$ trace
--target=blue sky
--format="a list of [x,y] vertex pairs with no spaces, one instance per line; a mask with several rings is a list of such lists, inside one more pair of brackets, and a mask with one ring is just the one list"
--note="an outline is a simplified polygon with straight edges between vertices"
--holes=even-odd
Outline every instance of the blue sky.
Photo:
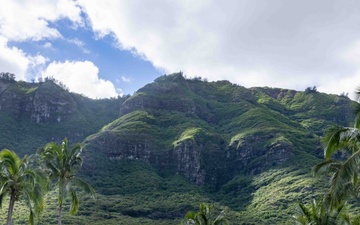
[[360,2],[353,0],[310,0],[298,1],[278,0],[274,1],[256,0],[201,0],[197,1],[177,0],[150,0],[146,1],[126,0],[105,0],[99,1],[77,0],[38,0],[32,1],[2,0],[0,10],[0,71],[16,73],[17,79],[29,81],[42,77],[51,76],[65,84],[72,91],[94,98],[114,97],[124,94],[131,94],[160,75],[183,71],[187,77],[200,76],[210,81],[227,80],[246,87],[265,86],[303,90],[307,87],[317,86],[318,91],[339,94],[348,92],[353,99],[355,88],[360,87]]
[[32,55],[40,54],[52,61],[81,61],[88,60],[94,63],[99,68],[99,76],[103,79],[111,81],[115,86],[119,94],[133,94],[141,87],[151,82],[157,77],[164,73],[157,69],[147,60],[127,50],[116,47],[116,41],[112,35],[107,35],[101,38],[97,38],[95,34],[90,27],[82,27],[74,28],[68,19],[62,19],[48,26],[56,28],[64,38],[51,40],[29,41],[22,42],[17,41],[9,42],[8,46],[18,48]]

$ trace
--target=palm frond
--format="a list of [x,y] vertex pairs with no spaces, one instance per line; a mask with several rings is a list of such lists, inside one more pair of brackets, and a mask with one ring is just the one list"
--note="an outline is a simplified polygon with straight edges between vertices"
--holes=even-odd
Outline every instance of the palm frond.
[[59,166],[56,166],[55,162],[50,161],[46,161],[45,163],[46,167],[50,170],[50,178],[56,178],[58,177],[60,173]]
[[204,203],[200,203],[199,211],[195,213],[191,211],[186,214],[185,216],[186,222],[185,220],[184,224],[191,225],[228,225],[228,222],[225,217],[225,210],[221,211],[219,215],[214,220],[212,216],[213,209],[213,205],[208,205]]
[[7,192],[3,192],[5,193],[0,193],[0,208],[2,208],[2,206],[5,196],[6,198]]
[[77,213],[79,208],[79,201],[75,190],[73,189],[70,190],[71,197],[71,201],[70,214],[72,214],[73,215]]
[[31,185],[32,189],[35,185],[36,179],[36,173],[35,171],[30,169],[24,168],[24,170],[20,175],[18,179],[18,182],[27,182]]
[[190,211],[186,213],[185,218],[186,219],[194,219],[195,217],[195,215],[196,213],[192,211]]
[[95,194],[95,190],[88,184],[84,181],[76,177],[76,174],[82,165],[81,148],[81,144],[76,144],[70,148],[68,146],[68,140],[65,138],[61,144],[59,145],[52,143],[47,144],[44,148],[40,149],[38,152],[42,157],[44,159],[46,168],[50,171],[51,178],[56,178],[56,185],[58,189],[58,203],[60,207],[61,207],[67,196],[71,195],[70,196],[72,200],[71,202],[70,211],[71,214],[75,214],[78,210],[79,206],[79,202],[77,196],[76,191],[72,185],[76,185],[83,189],[85,192],[90,193],[93,198]]
[[226,218],[225,217],[225,211],[223,211],[225,210],[221,211],[219,215],[216,218],[213,223],[213,225],[228,225],[228,222]]
[[302,225],[306,225],[311,224],[311,221],[313,221],[312,215],[312,211],[311,211],[302,203],[298,203],[298,208],[300,212],[300,214],[296,216],[294,216],[295,220]]
[[344,162],[338,167],[338,169],[333,175],[330,179],[330,183],[331,187],[330,191],[332,195],[333,200],[337,203],[341,201],[342,197],[345,195],[354,188],[354,184],[353,182],[358,179],[353,176],[357,176],[358,162],[359,164],[360,156],[360,151],[359,151],[357,152],[356,152],[352,155]]
[[41,156],[44,160],[50,160],[55,159],[59,157],[59,147],[56,143],[52,142],[51,142],[47,144],[42,148],[38,149],[37,154]]
[[80,143],[78,143],[74,144],[71,148],[70,151],[67,152],[67,157],[70,158],[77,155],[77,154],[81,152],[81,147]]
[[298,224],[305,225],[336,225],[341,224],[346,225],[349,220],[349,216],[346,212],[346,203],[342,202],[335,207],[330,206],[331,200],[329,195],[325,195],[322,199],[316,200],[314,199],[308,207],[302,203],[298,204],[299,211],[299,215],[293,217]]
[[342,162],[335,160],[330,159],[325,161],[324,161],[316,165],[312,168],[312,170],[315,175],[319,174],[328,173],[336,172],[342,164]]
[[0,152],[0,162],[3,169],[2,178],[3,183],[0,189],[0,205],[3,199],[6,194],[10,194],[12,198],[15,197],[15,201],[24,200],[26,205],[29,209],[30,212],[29,219],[30,224],[34,224],[34,219],[35,215],[43,209],[42,202],[43,204],[43,197],[44,195],[43,190],[40,185],[40,176],[37,170],[32,169],[31,170],[29,160],[33,157],[29,156],[24,156],[21,160],[15,152],[6,149]]
[[66,179],[59,179],[57,183],[58,189],[58,203],[60,206],[63,202],[63,201],[66,197],[70,189],[69,182],[68,183]]
[[[354,111],[355,116],[356,114],[355,121],[354,127],[359,129],[360,127],[360,105],[358,102],[355,106]],[[358,99],[360,98],[360,90],[359,88],[356,92]]]
[[311,216],[311,212],[303,203],[299,202],[298,205],[300,213],[307,218],[310,218]]
[[90,194],[92,198],[95,198],[95,189],[89,184],[85,181],[79,178],[75,178],[74,181],[74,183],[78,186],[84,191],[85,191],[85,192]]
[[41,169],[37,169],[39,170],[35,170],[35,179],[36,183],[41,189],[45,194],[50,188],[50,183],[48,174],[43,170]]
[[324,136],[322,140],[324,147],[324,154],[325,160],[329,160],[334,153],[339,150],[341,150],[341,146],[345,143],[341,142],[343,141],[343,135],[348,129],[352,129],[353,128],[335,126],[328,129]]
[[44,190],[40,185],[36,185],[33,192],[33,199],[34,205],[35,213],[38,214],[44,210]]
[[33,208],[31,202],[32,197],[28,195],[30,194],[29,193],[25,195],[27,197],[25,198],[26,200],[25,202],[27,206],[28,207],[30,212],[29,215],[29,223],[32,225],[34,224],[34,221],[35,213]]
[[29,224],[32,225],[34,225],[34,220],[35,222],[34,216],[35,218],[34,212],[30,210],[29,220]]
[[0,189],[0,194],[6,193],[9,186],[14,183],[14,181],[10,179],[9,179],[5,181],[2,185]]
[[5,149],[0,152],[0,162],[7,171],[11,174],[17,174],[21,160],[20,159],[16,154],[16,153],[7,149]]
[[356,216],[355,218],[352,218],[349,224],[354,225],[360,225],[360,216]]

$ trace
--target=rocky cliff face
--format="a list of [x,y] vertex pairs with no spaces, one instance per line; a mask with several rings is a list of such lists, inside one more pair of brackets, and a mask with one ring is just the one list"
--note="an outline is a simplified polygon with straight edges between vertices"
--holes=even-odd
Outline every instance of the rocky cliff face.
[[249,135],[239,140],[234,141],[226,150],[227,158],[229,161],[233,161],[237,171],[241,171],[243,168],[248,173],[253,175],[261,172],[270,167],[281,164],[294,157],[294,152],[295,146],[289,141],[280,140],[269,144],[265,143],[271,140],[275,137],[270,133],[261,135],[262,134]]
[[318,185],[309,172],[311,167],[321,160],[320,138],[327,127],[338,123],[345,125],[352,120],[352,102],[346,97],[315,92],[309,93],[277,88],[246,88],[226,81],[208,82],[198,79],[185,79],[180,73],[161,77],[142,88],[133,96],[125,98],[94,100],[63,90],[54,83],[30,83],[10,81],[0,81],[0,148],[11,148],[23,155],[33,153],[39,147],[50,141],[60,142],[66,136],[71,143],[82,141],[84,146],[84,163],[81,175],[93,185],[101,198],[94,210],[92,203],[87,205],[95,211],[96,219],[100,214],[115,218],[138,218],[134,224],[153,217],[155,224],[164,219],[180,219],[188,210],[196,210],[199,202],[204,201],[226,206],[242,219],[237,222],[251,224],[285,224],[295,210],[294,204],[303,198],[314,198]]
[[33,83],[18,82],[12,81],[0,81],[0,110],[4,112],[10,112],[18,116],[27,118],[37,123],[56,122],[66,121],[70,119],[71,115],[73,115],[78,111],[77,106],[71,95],[67,92],[61,89],[59,86],[52,82],[45,82],[33,84]]
[[[76,142],[81,142],[86,136],[99,130],[101,127],[115,119],[118,115],[118,109],[123,100],[123,98],[103,100],[92,100],[80,95],[68,92],[51,80],[39,83],[29,83],[21,81],[7,80],[0,79],[0,129],[7,131],[7,135],[3,135],[3,138],[0,137],[0,148],[23,149],[17,151],[29,154],[37,148],[46,143],[52,141],[61,141],[64,137],[68,138],[71,143]],[[101,118],[97,117],[99,113],[103,116]]]
[[56,122],[68,121],[71,117],[73,115],[78,111],[76,103],[70,94],[70,93],[62,91],[58,86],[51,83],[52,82],[47,82],[39,85],[39,86],[35,92],[32,103],[32,106],[29,111],[31,115],[31,119],[37,123]]
[[[120,122],[113,123],[106,129],[94,136],[85,143],[90,152],[99,149],[110,160],[140,160],[153,166],[161,173],[181,174],[190,181],[200,186],[210,184],[217,187],[230,180],[239,173],[252,175],[260,173],[272,167],[281,165],[294,158],[301,151],[318,156],[319,138],[316,134],[320,132],[319,127],[324,127],[336,121],[346,121],[341,118],[349,118],[351,113],[351,101],[345,97],[327,95],[320,93],[314,93],[310,95],[292,90],[259,88],[249,89],[223,81],[210,83],[197,80],[185,80],[180,73],[158,78],[154,83],[146,86],[124,102],[120,108]],[[320,117],[313,119],[314,111],[319,111]],[[330,107],[333,111],[327,115],[323,110]],[[334,120],[333,115],[338,115],[339,120]]]
[[193,182],[198,185],[205,185],[205,178],[206,172],[204,167],[201,163],[202,158],[201,149],[193,140],[189,139],[181,142],[173,149],[173,155],[176,167],[176,173],[184,175],[189,181]]

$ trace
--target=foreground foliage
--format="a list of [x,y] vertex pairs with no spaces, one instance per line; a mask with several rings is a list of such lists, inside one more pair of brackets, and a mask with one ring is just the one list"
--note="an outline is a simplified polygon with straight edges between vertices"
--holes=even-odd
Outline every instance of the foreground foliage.
[[313,169],[316,174],[321,173],[330,174],[330,188],[326,193],[324,198],[317,202],[314,200],[308,208],[304,204],[299,203],[300,212],[301,214],[295,217],[298,224],[312,224],[316,225],[329,224],[359,224],[359,216],[357,216],[352,219],[345,206],[348,200],[354,202],[360,189],[359,180],[360,156],[360,105],[357,103],[357,107],[354,125],[353,127],[341,126],[335,126],[328,129],[323,139],[324,153],[325,161],[316,165]]
[[309,207],[302,203],[299,203],[299,209],[300,215],[294,216],[296,224],[303,225],[349,225],[351,224],[349,216],[346,209],[346,203],[342,203],[335,206],[331,208],[330,201],[327,195],[319,200],[314,199],[311,203]]
[[225,212],[224,210],[220,212],[218,216],[214,217],[213,212],[213,205],[208,205],[204,203],[200,203],[200,208],[198,212],[188,212],[185,217],[186,218],[186,222],[184,222],[184,225],[227,225],[229,224],[226,218],[225,217]]
[[[159,77],[153,84],[145,86],[120,106],[121,101],[91,101],[79,96],[63,92],[47,81],[41,84],[10,83],[5,85],[6,91],[0,95],[8,105],[3,105],[0,114],[0,128],[7,131],[0,138],[0,146],[25,150],[17,153],[30,153],[51,140],[59,141],[66,135],[71,142],[79,142],[90,134],[95,134],[83,141],[85,162],[80,177],[89,181],[98,192],[96,205],[90,197],[80,195],[82,202],[77,216],[63,215],[63,224],[178,224],[188,210],[196,211],[200,202],[213,202],[216,208],[227,207],[227,218],[233,224],[294,224],[291,217],[296,209],[296,202],[301,199],[307,202],[322,193],[325,179],[311,177],[309,168],[320,161],[320,137],[327,126],[334,124],[347,125],[352,102],[345,97],[313,92],[307,93],[275,88],[245,88],[226,81],[206,82],[185,79],[177,75]],[[196,186],[176,164],[177,159],[172,157],[185,143],[191,143],[189,152],[196,153],[199,175],[204,174],[204,186]],[[25,106],[20,113],[16,105],[30,105],[27,99],[33,99],[41,95],[40,106],[51,105],[51,109],[65,109],[67,105],[69,110],[51,111],[48,122],[38,124],[28,119],[38,113]],[[47,196],[46,211],[38,224],[56,224],[58,195],[53,191]],[[15,210],[16,221],[24,222],[26,218]],[[71,203],[65,199],[62,211],[70,210]],[[229,162],[228,156],[242,160]],[[18,103],[12,102],[16,94]],[[113,112],[105,117],[106,112]],[[102,127],[101,132],[94,133]],[[128,145],[129,152],[124,151]]]
[[[338,206],[344,199],[348,199],[354,196],[360,189],[359,183],[360,151],[360,106],[358,106],[355,119],[354,126],[350,127],[339,126],[328,129],[326,134],[323,139],[324,147],[324,153],[325,161],[315,166],[314,169],[315,173],[325,172],[326,173],[330,173],[330,187],[329,194],[332,206]],[[343,155],[338,154],[343,152]]]
[[15,152],[5,149],[0,152],[0,168],[1,172],[0,177],[1,186],[0,193],[0,204],[1,206],[6,195],[10,195],[9,205],[7,215],[6,224],[11,225],[12,221],[13,211],[15,203],[21,200],[25,202],[30,211],[29,220],[29,224],[34,224],[34,217],[43,210],[43,204],[44,200],[43,198],[47,185],[47,179],[40,171],[30,168],[30,158],[26,156],[22,159],[19,158]]
[[79,207],[79,202],[75,186],[82,188],[85,192],[90,193],[93,198],[95,193],[93,188],[87,183],[83,180],[75,176],[81,167],[83,160],[81,156],[81,152],[82,150],[80,144],[75,144],[72,148],[68,148],[67,143],[67,139],[65,139],[60,146],[55,143],[48,143],[45,147],[40,149],[38,153],[43,159],[47,168],[50,170],[50,178],[56,180],[55,184],[58,190],[58,204],[59,208],[58,213],[58,224],[61,225],[62,221],[62,211],[64,202],[66,197],[69,196],[71,197],[71,202],[70,213],[75,215],[78,211]]

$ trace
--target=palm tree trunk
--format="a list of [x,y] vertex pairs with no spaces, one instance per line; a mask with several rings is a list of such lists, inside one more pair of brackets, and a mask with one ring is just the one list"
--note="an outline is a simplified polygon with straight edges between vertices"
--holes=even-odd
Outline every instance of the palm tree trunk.
[[61,202],[59,206],[58,221],[58,225],[61,225],[62,223],[62,204]]
[[12,223],[12,218],[13,210],[15,202],[15,193],[11,193],[10,198],[9,206],[8,209],[7,220],[6,225],[11,225]]

